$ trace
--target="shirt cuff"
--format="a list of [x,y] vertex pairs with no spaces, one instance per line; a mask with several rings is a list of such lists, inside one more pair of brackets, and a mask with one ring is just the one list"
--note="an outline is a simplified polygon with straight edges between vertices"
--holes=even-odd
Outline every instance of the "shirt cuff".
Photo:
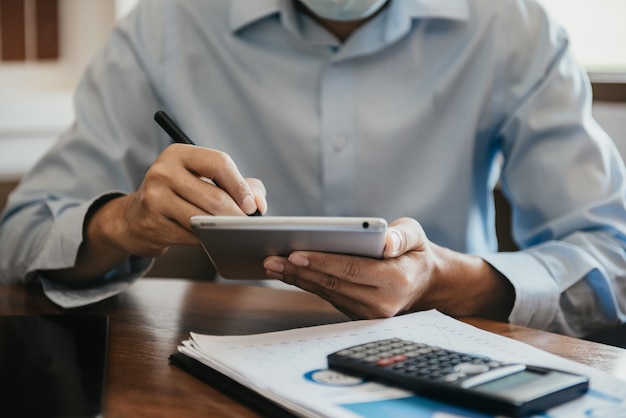
[[547,329],[554,320],[559,304],[559,290],[549,272],[541,262],[531,255],[523,252],[504,252],[479,256],[506,277],[514,287],[516,295],[513,309],[509,317],[509,322],[515,324],[537,329]]
[[128,288],[148,270],[155,259],[149,258],[144,258],[132,256],[129,260],[112,270],[100,279],[94,282],[89,286],[85,286],[75,287],[51,281],[40,275],[38,275],[43,287],[44,294],[52,301],[56,304],[64,308],[74,308],[95,303],[116,295],[124,291]]
[[93,199],[69,208],[63,211],[62,215],[57,217],[53,223],[49,232],[42,250],[28,270],[27,276],[38,270],[50,270],[68,268],[74,266],[79,248],[83,240],[83,229],[86,218],[91,211],[113,198],[121,196],[123,193],[115,192],[108,192],[100,195]]

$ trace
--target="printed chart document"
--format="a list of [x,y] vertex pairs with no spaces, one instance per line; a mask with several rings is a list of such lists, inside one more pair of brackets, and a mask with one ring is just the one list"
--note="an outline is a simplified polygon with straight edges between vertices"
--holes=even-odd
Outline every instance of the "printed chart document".
[[348,376],[327,369],[326,355],[352,345],[385,338],[398,337],[458,351],[480,354],[504,361],[519,362],[560,369],[586,375],[590,378],[590,389],[585,396],[554,408],[540,416],[544,418],[607,417],[623,417],[626,410],[626,382],[601,371],[551,354],[517,341],[478,329],[433,310],[386,319],[357,321],[261,334],[238,336],[216,336],[191,333],[190,339],[182,342],[178,350],[265,397],[293,414],[308,417],[438,417],[487,417],[487,415],[418,396],[413,393]]

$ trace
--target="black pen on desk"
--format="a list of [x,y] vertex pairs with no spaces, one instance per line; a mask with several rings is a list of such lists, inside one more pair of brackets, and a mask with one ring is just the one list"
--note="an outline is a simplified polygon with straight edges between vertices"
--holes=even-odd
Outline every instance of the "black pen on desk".
[[[172,139],[176,143],[186,144],[191,145],[196,145],[169,116],[165,111],[159,110],[154,114],[154,119],[161,127]],[[257,209],[253,214],[248,216],[262,216],[262,213]]]

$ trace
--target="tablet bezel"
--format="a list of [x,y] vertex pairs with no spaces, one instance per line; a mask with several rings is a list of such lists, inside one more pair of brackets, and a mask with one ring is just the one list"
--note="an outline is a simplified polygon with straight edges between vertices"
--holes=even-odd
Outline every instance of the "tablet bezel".
[[286,256],[291,252],[297,250],[305,250],[338,253],[377,258],[382,258],[383,254],[387,224],[385,219],[378,217],[329,217],[277,216],[247,217],[241,216],[197,216],[191,218],[190,223],[193,230],[220,276],[229,279],[267,279],[262,263],[265,258],[270,255]]

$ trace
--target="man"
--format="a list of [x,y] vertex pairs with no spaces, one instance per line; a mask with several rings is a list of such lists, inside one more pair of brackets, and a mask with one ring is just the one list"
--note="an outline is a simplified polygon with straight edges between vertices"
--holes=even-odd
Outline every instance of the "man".
[[[577,336],[624,322],[626,303],[624,165],[611,141],[590,116],[591,91],[585,74],[572,60],[565,34],[535,2],[523,0],[283,0],[150,1],[144,2],[118,26],[85,75],[76,93],[76,122],[14,192],[2,219],[0,279],[5,282],[41,280],[49,297],[66,307],[87,303],[120,292],[147,269],[151,260],[175,244],[198,245],[187,224],[191,215],[244,215],[259,210],[270,215],[379,215],[391,221],[383,261],[306,251],[264,260],[268,276],[318,294],[352,317],[382,317],[434,307],[450,315],[477,315]],[[522,250],[511,253],[496,253],[492,191],[498,179],[513,208],[515,238]],[[199,147],[174,144],[151,119],[160,108],[172,115]]]

